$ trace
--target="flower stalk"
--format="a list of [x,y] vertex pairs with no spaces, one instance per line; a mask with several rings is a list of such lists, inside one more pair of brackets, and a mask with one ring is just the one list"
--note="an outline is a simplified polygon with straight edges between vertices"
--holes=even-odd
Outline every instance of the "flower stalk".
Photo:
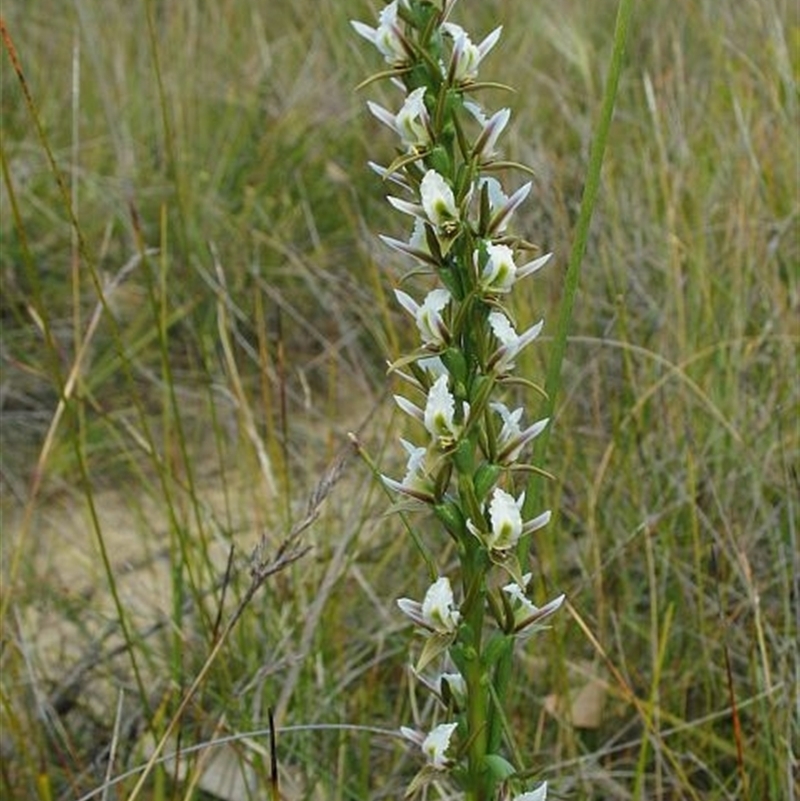
[[526,509],[526,494],[519,478],[537,470],[523,458],[549,421],[525,421],[524,406],[510,411],[504,398],[512,387],[538,388],[515,374],[517,356],[540,335],[542,322],[521,326],[509,308],[515,287],[545,265],[550,254],[530,254],[534,246],[511,231],[513,215],[532,192],[528,182],[507,193],[496,176],[500,170],[523,166],[499,160],[500,140],[512,116],[507,108],[488,110],[480,104],[479,70],[501,37],[500,27],[475,44],[468,33],[450,19],[456,0],[393,0],[381,11],[377,27],[354,21],[354,31],[376,47],[389,67],[370,80],[386,77],[400,92],[391,109],[369,102],[369,111],[397,137],[397,157],[388,165],[369,165],[392,188],[387,200],[407,221],[407,237],[381,236],[385,244],[408,259],[417,283],[405,281],[395,291],[397,302],[417,327],[419,346],[390,367],[409,387],[394,400],[416,425],[416,438],[400,441],[409,458],[403,480],[382,476],[386,487],[432,513],[444,529],[440,534],[416,531],[415,541],[424,540],[430,554],[449,539],[455,543],[460,566],[457,576],[439,574],[421,601],[400,598],[398,608],[414,622],[424,639],[414,670],[421,677],[435,667],[441,670],[438,680],[422,680],[441,701],[448,719],[425,733],[403,727],[403,735],[419,749],[424,765],[408,788],[408,796],[448,774],[468,801],[545,801],[547,785],[525,786],[522,777],[532,775],[531,766],[520,763],[519,749],[504,740],[511,658],[515,645],[533,633],[564,602],[561,595],[538,607],[529,595],[531,578],[520,543],[549,521],[550,512]]

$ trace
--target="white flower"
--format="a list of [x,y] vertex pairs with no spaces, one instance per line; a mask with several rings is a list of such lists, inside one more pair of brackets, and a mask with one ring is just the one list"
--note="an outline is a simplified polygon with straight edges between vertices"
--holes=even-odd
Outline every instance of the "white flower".
[[408,95],[403,106],[395,118],[396,127],[404,144],[411,146],[426,146],[430,141],[430,120],[424,101],[425,87],[419,87]]
[[416,446],[401,438],[400,441],[409,456],[404,480],[404,484],[408,484],[418,479],[419,477],[424,475],[424,463],[426,451],[425,447]]
[[420,184],[420,196],[423,209],[429,221],[439,229],[458,220],[458,214],[452,189],[441,175],[436,171],[432,169],[427,171]]
[[446,756],[453,734],[457,727],[457,723],[439,724],[427,735],[409,727],[400,727],[401,734],[407,739],[421,748],[427,758],[429,766],[437,770],[443,770],[448,768],[451,761]]
[[[517,275],[517,269],[513,256],[513,251],[508,245],[487,243],[486,248],[487,259],[481,271],[480,284],[484,291],[496,293],[508,293],[514,285]],[[473,258],[477,268],[481,259],[480,251],[475,251]]]
[[387,62],[391,64],[400,64],[406,62],[408,55],[404,43],[404,39],[400,22],[398,18],[398,0],[394,0],[381,11],[379,18],[379,24],[376,29],[358,21],[351,21],[351,25],[358,34],[375,45],[384,56]]
[[442,633],[449,633],[455,631],[460,620],[460,614],[454,605],[454,598],[449,579],[441,576],[428,590],[422,604],[422,617],[433,629]]
[[[565,600],[565,595],[561,594],[541,607],[537,607],[529,600],[523,587],[516,583],[512,583],[501,588],[509,597],[509,601],[514,618],[514,631],[530,634],[535,629],[536,625],[559,609]],[[532,575],[528,573],[521,577],[525,588],[529,583]]]
[[[392,196],[387,196],[388,202],[396,209],[415,218],[423,223],[430,223],[434,228],[442,253],[446,254],[458,231],[459,213],[453,192],[446,180],[437,172],[432,169],[427,171],[420,183],[420,203],[416,203]],[[412,238],[413,244],[404,245],[384,238],[387,244],[410,253],[423,261],[430,260],[426,241],[425,247],[421,250],[421,242],[425,235],[424,228],[417,226]]]
[[536,422],[527,428],[522,430],[519,424],[523,411],[521,406],[512,412],[503,404],[499,402],[491,402],[490,407],[499,414],[503,422],[498,438],[498,452],[496,458],[497,463],[504,465],[510,465],[518,459],[521,451],[528,443],[542,432],[548,423],[548,418]]
[[430,732],[424,740],[421,746],[423,752],[426,756],[431,767],[437,770],[444,770],[449,766],[450,762],[446,755],[450,745],[451,738],[457,727],[457,723],[439,724]]
[[480,284],[484,291],[496,293],[508,293],[517,281],[534,273],[547,263],[551,257],[550,253],[519,266],[515,264],[513,251],[508,245],[488,243],[485,245],[486,259],[482,270],[479,266],[483,256],[479,250],[474,251],[473,258],[476,268],[481,269]]
[[406,598],[398,599],[397,603],[401,611],[422,627],[439,634],[453,634],[456,630],[460,621],[460,613],[455,606],[453,594],[449,579],[445,577],[439,577],[431,586],[426,593],[422,603]]
[[[423,423],[426,429],[443,449],[449,447],[454,443],[462,427],[454,421],[455,409],[455,401],[448,388],[448,375],[446,372],[439,375],[429,389],[426,404],[424,411],[415,404],[403,396],[394,394],[394,400],[402,411]],[[438,368],[438,363],[426,361],[425,368],[431,373],[435,373]],[[465,420],[469,414],[469,404],[463,403],[463,413]]]
[[499,374],[506,374],[514,368],[516,358],[520,351],[538,337],[543,327],[543,320],[518,335],[509,320],[502,312],[494,311],[489,314],[489,322],[495,336],[500,343],[500,347],[490,356],[489,365]]
[[500,488],[495,488],[489,507],[490,532],[480,529],[472,520],[467,520],[467,526],[471,533],[480,539],[490,551],[506,551],[516,546],[521,536],[531,533],[546,525],[550,521],[551,513],[547,511],[531,520],[523,522],[521,512],[525,498],[524,491],[517,500],[511,495]]
[[446,448],[458,435],[460,428],[454,421],[455,407],[455,401],[448,387],[448,375],[440,375],[429,390],[424,414],[424,424],[426,429],[434,438],[438,438],[439,444]]
[[527,197],[530,192],[532,184],[528,182],[521,187],[509,197],[505,198],[501,205],[498,206],[496,210],[492,206],[492,215],[487,230],[487,234],[493,234],[502,233],[506,228],[511,215]]
[[528,792],[515,796],[511,801],[546,801],[547,793],[547,782],[543,782],[536,790]]
[[473,147],[473,153],[479,157],[480,161],[484,163],[492,158],[495,154],[495,146],[499,137],[507,125],[511,115],[510,109],[505,108],[497,112],[489,119],[485,123]]
[[460,673],[449,673],[443,673],[438,677],[436,691],[440,698],[444,700],[446,693],[453,701],[456,709],[462,709],[466,707],[467,691],[466,681]]
[[497,42],[502,30],[502,26],[495,29],[477,46],[472,43],[469,36],[463,28],[453,23],[443,23],[442,29],[453,38],[453,48],[448,69],[448,78],[455,83],[474,80],[477,76],[479,64]]
[[441,313],[450,301],[451,297],[449,291],[443,288],[438,288],[431,291],[420,306],[408,294],[398,289],[394,290],[396,297],[405,310],[414,317],[424,344],[429,345],[442,346],[446,344],[449,334]]
[[521,431],[519,424],[523,411],[523,407],[519,407],[512,412],[502,402],[491,402],[490,407],[499,414],[503,422],[502,428],[498,438],[498,444],[502,447],[520,435]]
[[430,142],[430,119],[424,103],[425,87],[420,87],[409,94],[399,112],[395,115],[376,103],[367,100],[367,107],[375,117],[393,130],[400,136],[402,143],[410,149],[427,146]]
[[[410,239],[406,242],[384,235],[378,237],[388,246],[400,252],[411,256],[424,264],[428,264],[434,267],[438,267],[439,263],[431,254],[425,231],[426,224],[422,216],[415,216],[413,229]],[[402,211],[408,212],[408,208],[401,208],[395,204],[406,204],[413,208],[412,214],[424,214],[423,208],[399,199],[390,197],[389,201]]]
[[433,481],[429,478],[425,468],[426,448],[415,446],[401,437],[401,444],[409,456],[406,468],[406,473],[401,483],[385,475],[381,475],[382,482],[390,489],[421,501],[429,503],[435,502],[434,486]]
[[506,550],[515,546],[520,538],[523,529],[521,511],[521,506],[524,499],[524,494],[516,501],[512,495],[499,488],[495,488],[489,508],[489,513],[492,529],[491,534],[486,540],[487,548],[495,550]]
[[[489,210],[489,221],[486,232],[495,235],[502,235],[507,227],[510,212],[504,212],[502,217],[497,217],[508,205],[510,200],[503,190],[502,186],[498,180],[491,176],[483,176],[478,179],[476,187],[477,191],[472,193],[482,204],[483,187],[487,190]],[[482,126],[486,125],[487,120],[483,117]],[[526,194],[530,189],[531,185],[527,184]]]

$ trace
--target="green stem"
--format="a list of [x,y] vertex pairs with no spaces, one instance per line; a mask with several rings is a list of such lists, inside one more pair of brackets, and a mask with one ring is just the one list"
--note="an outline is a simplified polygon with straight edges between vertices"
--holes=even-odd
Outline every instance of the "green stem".
[[484,770],[489,738],[489,690],[484,671],[482,648],[482,639],[485,610],[485,569],[478,548],[472,548],[465,556],[463,564],[465,597],[468,602],[465,612],[465,622],[470,635],[470,641],[466,643],[464,677],[467,688],[467,735],[469,739],[468,758],[468,786],[466,790],[466,801],[489,801]]

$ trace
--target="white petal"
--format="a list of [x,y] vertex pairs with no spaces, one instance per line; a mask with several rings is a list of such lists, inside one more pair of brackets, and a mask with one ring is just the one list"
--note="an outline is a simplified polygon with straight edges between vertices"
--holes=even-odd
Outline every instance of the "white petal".
[[395,115],[379,105],[371,101],[367,101],[367,105],[370,112],[380,121],[396,132],[399,132],[395,121]]
[[490,403],[491,408],[499,414],[503,422],[503,425],[499,437],[500,444],[504,446],[508,442],[522,434],[519,423],[523,412],[522,406],[511,412],[504,404],[497,402]]
[[452,190],[443,177],[433,169],[427,171],[420,184],[420,193],[422,206],[427,217],[434,225],[439,226],[446,222],[457,219],[458,215]]
[[449,748],[452,736],[457,727],[457,723],[441,724],[435,727],[428,735],[423,742],[421,748],[428,758],[430,766],[438,770],[444,769],[450,764],[445,754]]
[[497,28],[484,38],[478,46],[479,51],[482,60],[490,51],[498,41],[502,32],[502,26],[498,26]]
[[434,356],[418,360],[418,365],[428,372],[434,381],[444,375],[449,374],[440,356]]
[[517,278],[518,280],[532,274],[542,268],[551,258],[553,254],[552,253],[548,253],[517,268]]
[[547,791],[547,782],[545,782],[534,791],[526,792],[520,795],[515,796],[511,801],[546,801]]
[[516,209],[527,197],[533,185],[529,182],[524,185],[510,196],[504,204],[499,208],[490,221],[488,228],[488,233],[492,234],[504,231],[507,225],[508,220],[511,215]]
[[396,492],[403,492],[405,489],[404,484],[382,473],[380,477],[383,484],[389,489]]
[[440,436],[454,433],[453,417],[455,410],[455,401],[448,387],[448,375],[441,375],[430,388],[424,413],[424,422],[426,429],[433,436]]
[[372,161],[368,161],[367,164],[371,170],[381,177],[382,180],[391,182],[401,187],[408,192],[412,191],[402,174],[396,171],[391,171],[387,168]]
[[423,208],[417,204],[412,203],[393,196],[387,196],[387,201],[395,208],[404,213],[417,217],[421,217],[425,212]]
[[[463,104],[465,110],[469,112],[476,120],[483,129],[488,124],[488,119],[482,107],[477,102],[465,100]],[[481,179],[484,180],[492,180],[496,181],[496,179],[491,178]]]
[[419,311],[420,307],[413,298],[403,291],[399,289],[395,289],[394,292],[397,299],[400,304],[412,317],[416,317]]
[[350,23],[356,32],[361,36],[372,43],[375,44],[377,40],[377,30],[359,21],[352,20]]
[[506,108],[497,112],[488,120],[475,143],[473,150],[483,160],[489,160],[494,154],[494,149],[498,139],[507,125],[511,115],[510,109]]
[[494,492],[489,510],[492,526],[492,536],[488,546],[500,549],[512,547],[517,543],[523,530],[522,518],[518,502],[508,493],[498,487]]
[[551,518],[551,512],[548,510],[529,521],[524,524],[523,529],[523,534],[529,534],[547,525]]
[[494,311],[489,314],[489,322],[495,336],[501,344],[508,347],[512,347],[516,345],[518,341],[518,337],[513,327],[507,317],[501,312]]
[[424,415],[421,409],[404,397],[399,395],[394,395],[394,399],[395,401],[402,411],[417,419],[424,421]]
[[495,292],[509,292],[515,282],[517,269],[513,257],[513,251],[509,246],[500,244],[487,244],[486,249],[488,258],[482,272],[481,281],[482,288]]
[[425,739],[425,735],[417,730],[409,727],[401,726],[400,731],[403,737],[419,746],[421,746]]
[[405,598],[400,598],[396,602],[401,611],[419,625],[424,625],[424,619],[422,613],[422,608],[420,603],[411,599]]
[[422,603],[421,611],[423,619],[428,626],[441,633],[449,633],[454,632],[460,619],[460,612],[454,608],[454,597],[448,577],[440,577],[428,590]]

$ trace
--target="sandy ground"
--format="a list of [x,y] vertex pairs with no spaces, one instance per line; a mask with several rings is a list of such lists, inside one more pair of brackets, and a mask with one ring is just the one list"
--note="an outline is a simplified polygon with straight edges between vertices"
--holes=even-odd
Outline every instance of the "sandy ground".
[[[22,509],[5,509],[2,516],[4,579],[12,561],[14,548],[22,548],[17,590],[8,614],[14,633],[9,635],[23,655],[26,675],[16,676],[19,691],[54,725],[80,729],[79,720],[91,720],[99,731],[112,726],[121,688],[133,704],[136,695],[118,616],[105,569],[100,544],[86,499],[76,494],[63,494],[42,504],[35,510],[26,531],[24,527]],[[158,639],[168,635],[171,610],[170,541],[167,505],[148,495],[122,488],[101,490],[93,496],[95,512],[120,601],[132,630],[148,637],[153,646],[148,652],[155,658],[141,662],[142,676],[156,703],[167,688]],[[259,535],[258,515],[248,499],[243,480],[232,483],[228,475],[227,499],[220,482],[205,480],[199,494],[203,502],[199,525],[193,508],[175,509],[193,542],[199,542],[201,525],[208,550],[207,569],[200,585],[211,587],[222,583],[231,543],[237,544],[237,566],[242,569]],[[239,759],[217,748],[201,773],[199,786],[226,801],[247,797]],[[187,614],[185,636],[191,636],[193,615]],[[135,716],[127,704],[122,718]],[[8,742],[2,750],[8,756]]]

